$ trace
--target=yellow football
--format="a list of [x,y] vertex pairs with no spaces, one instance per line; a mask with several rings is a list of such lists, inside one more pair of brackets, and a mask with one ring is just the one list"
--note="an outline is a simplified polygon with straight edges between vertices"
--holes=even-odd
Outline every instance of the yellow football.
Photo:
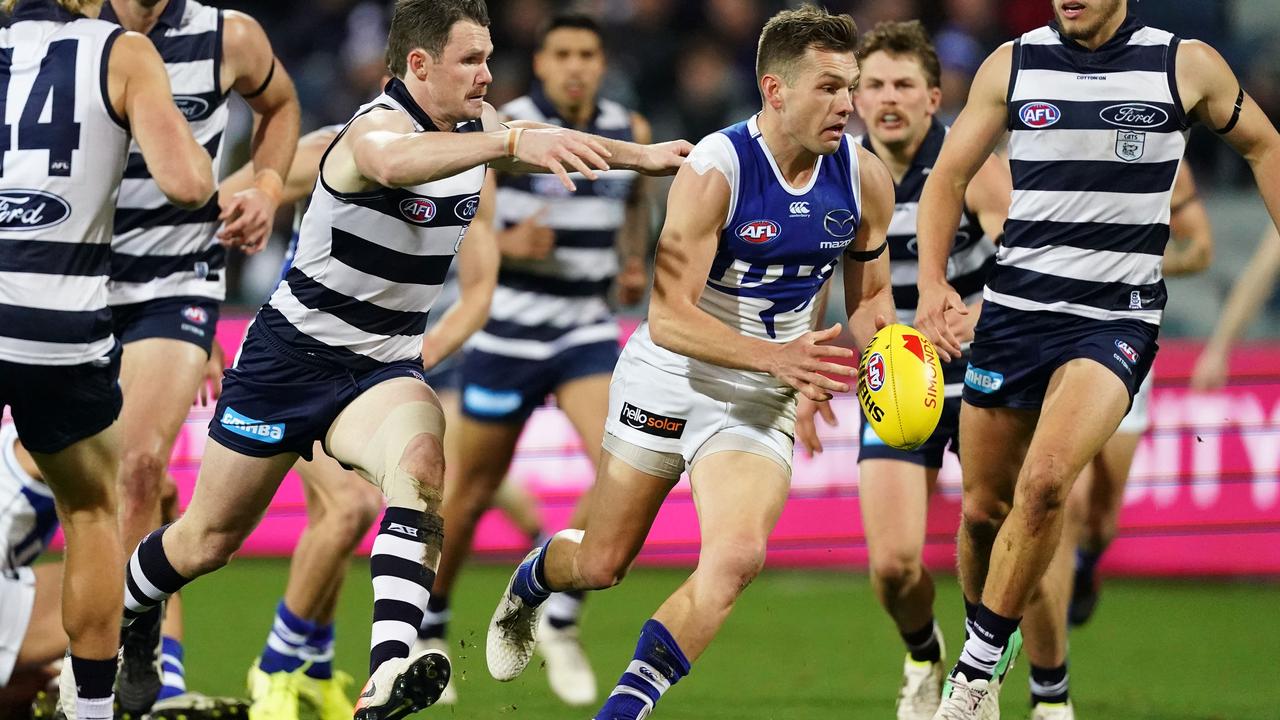
[[865,416],[879,438],[888,445],[897,449],[910,450],[919,447],[932,435],[940,419],[944,400],[944,387],[942,369],[937,351],[930,341],[912,327],[894,323],[879,330],[861,354],[858,379],[858,398]]

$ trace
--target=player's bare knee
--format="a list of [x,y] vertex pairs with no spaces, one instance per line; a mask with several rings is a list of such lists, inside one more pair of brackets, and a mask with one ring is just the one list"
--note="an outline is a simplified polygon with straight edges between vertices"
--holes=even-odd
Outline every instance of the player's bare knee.
[[919,558],[900,553],[873,553],[870,558],[870,571],[875,582],[894,595],[900,590],[913,584],[919,577],[922,571]]
[[377,519],[382,510],[382,495],[377,489],[363,483],[357,484],[353,483],[333,495],[333,508],[318,516],[315,521],[315,525],[318,530],[354,548]]
[[237,530],[223,531],[209,532],[204,535],[203,541],[190,548],[186,552],[190,553],[188,560],[194,568],[196,575],[203,575],[219,569],[227,565],[238,551],[249,533]]
[[127,501],[143,501],[149,504],[159,502],[163,496],[167,463],[167,458],[160,453],[152,450],[128,449],[122,454],[120,472],[122,490]]
[[714,558],[716,576],[726,582],[727,589],[734,594],[740,593],[757,577],[764,567],[766,555],[766,545],[764,541],[743,540],[723,548],[715,553]]
[[580,550],[575,558],[574,565],[578,583],[585,586],[578,589],[591,590],[598,590],[610,588],[620,583],[626,576],[630,568],[630,563],[618,553],[610,552],[591,552]]
[[1069,480],[1060,466],[1051,459],[1034,463],[1019,483],[1020,501],[1026,504],[1023,510],[1032,526],[1038,526],[1054,515],[1062,513],[1066,505],[1069,484]]

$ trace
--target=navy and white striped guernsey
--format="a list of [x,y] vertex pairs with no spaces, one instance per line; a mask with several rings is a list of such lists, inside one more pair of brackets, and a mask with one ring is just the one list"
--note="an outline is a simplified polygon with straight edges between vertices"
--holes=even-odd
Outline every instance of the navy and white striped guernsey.
[[1189,124],[1176,88],[1175,61],[1179,40],[1168,32],[1144,26],[1130,15],[1113,39],[1091,52],[1049,26],[1025,34],[1014,43],[1008,102],[1010,130],[1009,154],[1014,188],[1005,235],[983,297],[989,302],[1024,311],[1051,311],[1100,320],[1134,320],[1159,325],[1167,296],[1160,266],[1168,236],[1172,187],[1184,152]]
[[[341,193],[328,186],[321,172],[304,217],[293,264],[267,303],[260,309],[257,320],[294,348],[353,369],[374,369],[386,363],[419,358],[428,315],[438,297],[454,257],[477,210],[486,167],[479,165],[456,175],[412,187],[375,189],[357,193]],[[392,78],[383,94],[359,109],[352,120],[379,107],[407,114],[418,132],[438,132],[432,120],[418,107],[401,81]],[[481,130],[479,120],[460,124],[454,131],[464,132]]]
[[[142,302],[156,298],[188,296],[224,299],[226,250],[214,237],[218,227],[219,203],[215,194],[202,209],[188,210],[171,205],[151,176],[136,143],[132,144],[117,205],[112,250],[109,301],[112,306]],[[194,137],[212,157],[215,172],[219,169],[228,110],[221,84],[223,33],[223,11],[191,0],[171,0],[148,35],[164,61],[176,103],[188,121]],[[102,6],[102,19],[118,22],[109,1]]]
[[[627,202],[637,175],[633,171],[609,170],[594,181],[575,175],[576,192],[569,192],[554,175],[500,175],[496,200],[496,223],[505,228],[543,211],[543,222],[555,232],[555,247],[546,259],[534,260],[503,258],[487,324],[468,341],[468,349],[496,355],[536,361],[545,360],[574,347],[604,342],[617,344],[618,326],[607,303],[607,292],[619,269],[615,238],[625,219]],[[616,102],[601,99],[584,131],[619,140],[633,140],[632,113]],[[542,91],[535,87],[530,93],[503,106],[500,111],[509,118],[562,125],[566,124]]]
[[[901,180],[895,183],[895,210],[888,229],[887,239],[889,247],[892,289],[899,322],[913,325],[919,298],[917,284],[919,269],[917,241],[917,225],[920,197],[929,173],[937,160],[948,131],[948,127],[935,119]],[[965,204],[947,264],[947,280],[969,306],[981,300],[984,286],[994,262],[996,247],[992,239],[985,234],[975,212]],[[946,397],[960,397],[968,359],[959,358],[943,365]],[[857,139],[868,152],[875,152],[869,136],[861,136]]]
[[113,24],[72,14],[50,0],[24,0],[16,6],[8,24],[0,29],[0,136],[0,196],[0,360],[33,365],[77,365],[105,358],[115,345],[107,299],[112,216],[129,143],[128,129],[112,108],[107,88],[109,52],[121,29]]

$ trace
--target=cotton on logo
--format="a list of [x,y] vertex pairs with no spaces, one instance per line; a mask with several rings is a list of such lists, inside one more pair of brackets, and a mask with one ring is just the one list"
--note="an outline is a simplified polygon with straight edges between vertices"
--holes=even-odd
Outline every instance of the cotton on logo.
[[1061,117],[1060,110],[1053,104],[1042,102],[1034,102],[1023,106],[1019,114],[1023,123],[1030,127],[1038,129],[1048,127],[1058,122]]
[[736,233],[738,237],[747,242],[754,244],[762,244],[770,241],[780,236],[781,230],[777,223],[767,220],[757,220],[744,223],[738,227]]
[[426,223],[433,219],[436,213],[436,208],[434,203],[430,199],[424,198],[411,198],[401,202],[399,208],[402,214],[411,221],[418,223]]
[[810,214],[809,202],[800,201],[790,203],[789,209],[791,217],[808,217]]

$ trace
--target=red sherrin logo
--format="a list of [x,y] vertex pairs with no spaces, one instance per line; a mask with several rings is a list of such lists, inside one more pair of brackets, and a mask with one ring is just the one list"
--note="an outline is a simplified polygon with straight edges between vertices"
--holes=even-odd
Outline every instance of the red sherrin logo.
[[414,222],[421,223],[429,222],[436,215],[436,208],[434,203],[430,199],[424,198],[411,198],[401,202],[399,208],[402,214],[408,219]]
[[866,381],[869,388],[873,391],[877,391],[883,387],[886,374],[884,360],[881,354],[877,352],[872,354],[868,360],[866,366]]
[[1057,123],[1061,117],[1061,112],[1055,105],[1044,102],[1031,102],[1022,107],[1019,114],[1023,123],[1032,128],[1045,128]]
[[780,236],[781,230],[778,224],[769,220],[756,220],[741,224],[736,232],[737,236],[747,242],[754,244],[763,244]]

